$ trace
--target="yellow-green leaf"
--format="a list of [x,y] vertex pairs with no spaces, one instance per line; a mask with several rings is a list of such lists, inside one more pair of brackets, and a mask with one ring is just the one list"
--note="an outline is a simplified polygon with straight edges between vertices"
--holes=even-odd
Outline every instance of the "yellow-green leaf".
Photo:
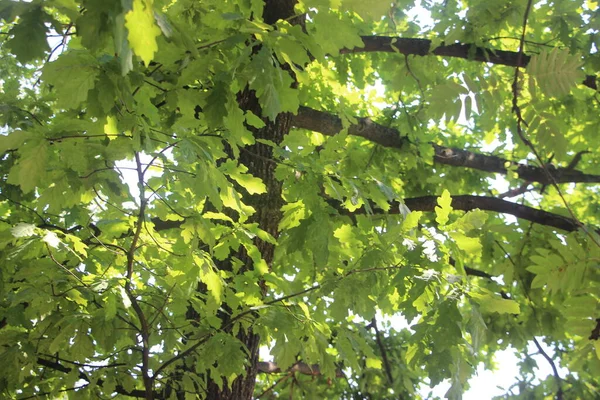
[[438,206],[435,207],[436,221],[441,225],[445,225],[449,219],[449,215],[452,210],[451,203],[452,199],[448,190],[445,188],[442,194],[437,200]]
[[366,359],[366,367],[369,368],[378,369],[382,369],[382,364],[381,360],[374,358],[369,357],[369,358]]
[[160,28],[156,25],[151,0],[134,0],[132,10],[128,12],[125,18],[125,25],[129,32],[128,37],[130,45],[136,55],[140,56],[147,65],[152,61],[154,54],[158,49],[156,38],[161,34]]
[[478,294],[472,293],[471,295],[474,300],[480,305],[482,311],[489,313],[496,312],[500,314],[519,314],[520,310],[519,303],[513,300],[503,299],[497,296],[490,294]]

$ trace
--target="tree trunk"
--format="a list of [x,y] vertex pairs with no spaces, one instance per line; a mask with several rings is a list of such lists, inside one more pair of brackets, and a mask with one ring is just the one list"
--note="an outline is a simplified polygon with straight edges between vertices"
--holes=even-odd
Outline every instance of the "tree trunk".
[[[257,142],[240,153],[239,162],[246,166],[251,174],[262,179],[268,191],[261,195],[255,195],[244,198],[245,203],[254,207],[256,212],[252,219],[259,224],[260,228],[274,237],[278,237],[278,227],[281,217],[280,209],[283,204],[281,193],[283,184],[274,178],[276,164],[273,160],[273,152],[270,146]],[[253,396],[257,372],[260,337],[251,330],[239,333],[238,338],[245,346],[249,353],[249,361],[245,376],[239,377],[230,384],[229,389],[225,384],[222,390],[215,381],[209,380],[207,399],[251,400]],[[279,114],[275,121],[265,120],[266,126],[260,129],[250,128],[256,139],[266,139],[279,145],[291,128],[292,114],[288,113]],[[277,20],[289,18],[294,15],[294,6],[297,0],[266,0],[263,15],[264,21],[269,24],[274,24]],[[247,88],[238,95],[238,102],[241,110],[249,110],[258,116],[262,115],[262,111],[254,91]],[[270,266],[273,259],[275,246],[256,238],[255,243],[266,263]],[[245,251],[241,250],[236,256],[242,261],[246,270],[253,268],[252,261]]]

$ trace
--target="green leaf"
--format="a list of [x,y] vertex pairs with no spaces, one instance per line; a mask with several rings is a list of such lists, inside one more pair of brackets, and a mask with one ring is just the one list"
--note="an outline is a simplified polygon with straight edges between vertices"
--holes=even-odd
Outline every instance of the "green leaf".
[[229,161],[221,166],[221,170],[228,175],[244,188],[249,194],[259,194],[266,193],[266,187],[262,180],[251,175],[246,173],[249,169],[245,166],[237,163],[233,161]]
[[306,218],[307,214],[305,206],[301,200],[297,202],[289,203],[281,207],[281,211],[283,212],[283,216],[279,224],[279,230],[287,230],[299,226],[302,220]]
[[313,37],[322,48],[324,53],[338,56],[340,49],[346,48],[351,49],[355,47],[362,48],[364,44],[358,34],[358,29],[356,25],[347,23],[336,13],[326,10],[322,10],[313,16],[317,30]]
[[312,251],[314,262],[317,265],[323,265],[327,264],[329,256],[329,243],[332,232],[329,224],[324,216],[315,215],[315,216],[311,218],[312,221],[309,226],[307,232],[307,240],[304,244]]
[[22,154],[20,160],[12,168],[8,176],[8,182],[12,184],[19,185],[25,193],[33,191],[37,186],[48,182],[44,182],[47,175],[46,171],[48,154],[48,146],[46,142],[42,140],[37,143],[29,143],[20,150]]
[[411,230],[416,228],[418,225],[419,221],[423,214],[421,211],[411,211],[405,218],[403,222],[402,223],[402,231],[407,232]]
[[527,67],[527,72],[534,76],[539,87],[546,95],[551,96],[560,97],[569,93],[572,88],[583,80],[584,76],[581,58],[575,55],[571,55],[568,49],[555,48],[550,51],[543,49],[540,54],[534,54],[531,59]]
[[201,269],[200,276],[200,280],[206,285],[208,290],[212,296],[215,300],[217,304],[220,304],[222,300],[223,290],[223,283],[219,275],[214,270],[211,263],[207,259],[201,260],[196,256],[196,261],[201,263],[199,265]]
[[452,224],[452,228],[448,229],[455,229],[459,228],[465,233],[482,228],[488,218],[488,214],[484,211],[478,209],[476,210],[469,211],[460,217]]
[[366,367],[368,368],[381,370],[382,368],[382,362],[380,359],[374,358],[367,358],[366,361]]
[[296,361],[296,355],[300,352],[301,348],[299,341],[291,342],[284,340],[278,340],[275,345],[271,351],[276,361],[282,370],[285,370],[292,366]]
[[495,312],[501,314],[515,314],[515,315],[520,313],[520,306],[516,301],[512,300],[503,299],[495,295],[487,294],[471,293],[471,297],[479,304],[482,312],[486,312],[490,313]]
[[70,337],[73,333],[73,328],[74,322],[70,322],[61,325],[59,331],[53,339],[48,348],[48,352],[52,354],[56,353],[60,349],[64,348],[68,343]]
[[444,189],[442,196],[438,197],[437,202],[439,206],[435,206],[436,220],[440,225],[445,225],[449,219],[449,215],[452,210],[452,206],[451,205],[452,199],[448,190]]
[[223,123],[223,119],[228,115],[227,108],[229,89],[228,84],[219,78],[214,84],[207,98],[207,104],[203,109],[203,113],[206,118],[210,127],[219,128]]
[[265,122],[256,115],[250,111],[246,111],[245,116],[246,121],[249,125],[259,129],[264,127],[265,126]]
[[342,4],[344,9],[351,12],[355,12],[360,15],[363,19],[367,19],[378,20],[382,17],[388,14],[391,8],[391,3],[387,0],[373,0],[368,2],[360,0],[345,0]]
[[249,86],[256,91],[262,110],[262,116],[267,117],[273,122],[280,112],[290,112],[295,113],[299,107],[298,96],[298,92],[292,88],[293,79],[288,72],[274,65],[275,60],[267,47],[263,47],[253,59],[251,65],[251,72],[253,76]]
[[25,141],[35,134],[18,130],[13,132],[12,132],[7,135],[0,135],[0,154],[4,154],[7,150],[15,150],[19,148]]
[[107,297],[106,298],[105,303],[105,307],[104,320],[106,321],[110,321],[115,318],[115,317],[117,313],[118,299],[117,299],[116,295],[111,292],[109,292]]
[[56,93],[58,107],[67,109],[70,108],[76,108],[88,98],[88,91],[94,87],[96,79],[100,71],[98,62],[89,52],[82,50],[72,50],[63,54],[55,61],[45,65],[43,69],[42,78]]
[[131,47],[135,54],[141,57],[147,66],[152,60],[155,54],[158,50],[158,46],[156,38],[161,34],[160,28],[156,25],[154,15],[152,0],[133,0],[133,9],[129,11],[125,17],[125,25],[128,31],[128,39]]
[[21,15],[18,22],[8,33],[11,37],[6,43],[7,47],[12,51],[21,63],[26,63],[44,57],[46,52],[50,50],[46,35],[48,30],[46,23],[49,17],[40,6],[34,6],[31,10]]
[[467,254],[471,254],[477,256],[481,255],[482,247],[480,240],[476,237],[469,237],[459,232],[451,232],[450,235],[455,241],[458,247],[462,250],[466,252]]

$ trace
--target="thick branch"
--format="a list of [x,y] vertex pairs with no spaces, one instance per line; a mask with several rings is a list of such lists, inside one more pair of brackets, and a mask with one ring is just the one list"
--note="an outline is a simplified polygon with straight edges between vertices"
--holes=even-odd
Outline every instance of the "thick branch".
[[[408,139],[400,134],[397,130],[383,126],[376,123],[369,118],[357,118],[358,124],[351,125],[347,130],[350,135],[358,136],[386,147],[400,148]],[[339,133],[343,128],[342,121],[337,115],[301,106],[298,111],[298,114],[293,117],[292,122],[293,126],[318,132],[328,136],[333,136]]]
[[[516,171],[521,179],[532,182],[539,182],[545,184],[551,183],[543,168],[539,167],[512,162],[497,156],[480,154],[461,149],[453,148],[432,144],[435,150],[434,162],[452,166],[460,166],[487,172],[504,174],[508,172],[506,166],[510,165],[510,169]],[[363,138],[386,147],[399,148],[407,141],[406,137],[401,135],[397,130],[378,124],[367,118],[360,118],[358,124],[350,126],[348,130],[349,134]],[[316,110],[306,107],[301,107],[293,120],[293,126],[318,132],[328,136],[332,136],[340,132],[343,128],[341,119],[335,115],[330,113]],[[600,175],[592,175],[568,168],[560,168],[550,167],[549,171],[557,183],[600,183]]]
[[[282,371],[280,367],[276,363],[272,362],[258,362],[258,373],[264,373],[271,374],[284,372],[289,373],[294,373],[296,372],[304,375],[317,376],[321,375],[320,367],[317,365],[312,365],[312,366],[302,362],[298,362],[291,367],[285,371]],[[340,378],[344,376],[341,370],[336,370],[336,377]]]
[[[573,219],[556,214],[524,205],[518,204],[492,197],[469,195],[452,196],[452,207],[456,210],[469,211],[478,209],[512,215],[518,218],[530,221],[539,224],[567,231],[575,231],[581,226]],[[419,211],[432,212],[438,204],[436,196],[424,196],[421,197],[403,199],[405,204],[411,211]],[[396,214],[400,213],[400,203],[393,202],[388,213],[392,214]],[[356,214],[367,213],[363,206],[354,212],[342,211],[343,214]]]
[[[549,212],[524,205],[518,204],[501,199],[492,197],[469,195],[452,196],[452,207],[456,210],[469,211],[478,209],[512,215],[520,219],[524,219],[538,224],[552,227],[570,232],[577,230],[580,226],[577,222],[571,218]],[[434,211],[437,204],[437,196],[421,196],[423,197],[408,198],[404,199],[405,205],[412,211],[421,211],[430,212]],[[162,221],[156,217],[151,220],[155,225],[155,230],[177,229],[184,221]],[[331,203],[342,215],[365,214],[366,210],[362,207],[352,213],[337,206],[340,204],[332,200]],[[393,214],[398,214],[400,209],[400,204],[397,202],[391,202],[388,213]],[[600,229],[595,229],[599,234]]]
[[534,336],[533,341],[539,352],[546,360],[550,365],[552,369],[553,373],[557,386],[557,391],[556,400],[563,400],[562,380],[558,372],[556,365],[554,361],[544,350],[537,339]]
[[[519,53],[510,51],[490,49],[479,47],[474,45],[457,43],[448,45],[441,45],[434,49],[431,48],[431,41],[426,39],[393,37],[383,36],[362,36],[364,47],[351,49],[343,49],[341,53],[387,52],[397,52],[407,55],[412,55],[425,56],[431,54],[444,57],[451,57],[514,67],[526,67],[532,57],[524,54],[519,59]],[[598,89],[596,75],[589,75],[580,83],[594,90]]]

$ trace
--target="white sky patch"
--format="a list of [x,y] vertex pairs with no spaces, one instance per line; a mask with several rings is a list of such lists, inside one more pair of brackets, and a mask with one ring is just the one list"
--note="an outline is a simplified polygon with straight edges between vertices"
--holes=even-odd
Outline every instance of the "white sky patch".
[[[134,160],[128,160],[126,159],[115,162],[116,169],[120,170],[123,183],[128,186],[131,194],[135,199],[139,199],[138,175],[136,163]],[[149,168],[143,176],[146,182],[153,177],[161,176],[162,172],[157,168]],[[140,159],[141,163],[144,168],[149,164],[153,157],[144,153],[140,153]],[[155,164],[160,161],[155,159]]]

